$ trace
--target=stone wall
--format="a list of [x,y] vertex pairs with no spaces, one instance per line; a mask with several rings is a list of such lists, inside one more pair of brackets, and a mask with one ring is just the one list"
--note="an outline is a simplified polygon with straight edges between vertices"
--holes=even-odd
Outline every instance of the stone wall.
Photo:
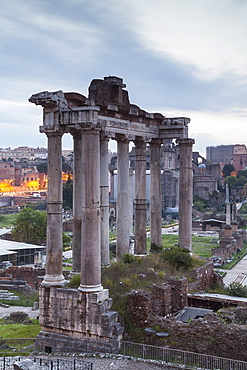
[[170,277],[165,283],[157,285],[153,285],[150,291],[141,291],[134,290],[128,294],[128,300],[127,311],[133,323],[140,327],[147,327],[147,323],[150,317],[167,317],[181,310],[188,305],[188,290],[191,291],[205,290],[209,286],[215,283],[223,284],[221,276],[214,273],[213,264],[210,260],[209,262],[199,268],[192,271],[192,275],[194,282],[189,283],[185,277],[179,279],[175,277]]
[[151,295],[149,292],[143,291],[132,291],[128,296],[128,302],[127,311],[130,316],[133,323],[140,327],[146,327],[148,322],[149,314],[151,311]]
[[213,284],[218,283],[222,285],[223,285],[223,281],[221,277],[217,274],[214,271],[213,261],[208,261],[206,264],[198,268],[191,271],[191,277],[193,281],[189,283],[188,288],[189,291],[193,291],[204,290],[209,287]]
[[188,283],[186,278],[178,279],[174,278],[170,278],[166,283],[161,284],[152,286],[151,291],[133,291],[128,294],[128,302],[127,311],[130,316],[133,323],[140,327],[146,327],[150,316],[165,317],[171,315],[171,314],[180,310],[188,304],[187,293],[187,289]]
[[184,276],[182,279],[178,279],[174,277],[170,277],[168,280],[168,284],[170,285],[171,289],[171,313],[173,313],[181,310],[188,304],[188,300],[187,296],[188,292],[188,282],[186,278]]
[[31,288],[38,289],[40,285],[45,274],[45,269],[34,269],[33,267],[15,266],[11,266],[6,270],[7,274],[8,274],[12,275],[12,279],[20,279],[26,281],[27,283]]
[[[174,317],[150,319],[149,326],[154,327],[154,326],[159,327],[161,331],[169,332],[169,336],[167,340],[167,345],[172,348],[212,355],[246,361],[247,361],[247,349],[246,345],[247,341],[247,328],[245,325],[227,324],[218,317],[214,312],[202,318],[194,320],[190,323],[184,323],[177,320]],[[162,340],[156,339],[154,336],[152,344],[162,344]]]

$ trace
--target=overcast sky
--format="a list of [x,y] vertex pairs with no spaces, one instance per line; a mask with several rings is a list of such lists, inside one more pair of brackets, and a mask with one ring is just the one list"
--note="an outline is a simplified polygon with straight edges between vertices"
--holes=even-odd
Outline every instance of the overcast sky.
[[[47,146],[45,134],[39,133],[39,127],[42,123],[42,108],[28,102],[28,98],[34,93],[46,90],[76,91],[86,95],[88,87],[92,79],[112,75],[123,78],[129,92],[131,102],[150,112],[160,112],[167,116],[185,116],[191,119],[188,136],[195,139],[194,151],[198,151],[204,156],[206,146],[226,144],[247,144],[247,0],[64,0],[0,0],[0,134],[0,147],[33,146]],[[72,148],[71,138],[66,135],[64,142],[64,149]]]

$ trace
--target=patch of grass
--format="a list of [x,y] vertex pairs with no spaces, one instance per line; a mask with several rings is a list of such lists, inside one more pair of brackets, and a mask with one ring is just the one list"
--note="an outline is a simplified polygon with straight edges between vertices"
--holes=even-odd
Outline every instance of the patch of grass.
[[162,234],[162,246],[165,248],[170,248],[175,245],[173,244],[178,244],[179,239],[178,235],[170,234]]
[[204,237],[192,236],[192,250],[193,254],[197,255],[203,258],[207,258],[212,256],[212,252],[211,251],[212,249],[217,247],[219,245],[216,243],[215,242],[219,239],[215,237]]
[[39,334],[40,330],[40,325],[38,324],[27,325],[19,324],[1,324],[0,327],[0,337],[1,339],[18,338],[34,338]]
[[[214,243],[219,239],[216,237],[207,237],[209,236],[204,237],[192,236],[192,250],[193,254],[203,258],[207,258],[211,256],[212,255],[211,250],[216,247],[217,247],[218,243]],[[162,237],[162,246],[165,248],[170,248],[179,243],[179,239],[178,235],[170,234],[163,234]]]

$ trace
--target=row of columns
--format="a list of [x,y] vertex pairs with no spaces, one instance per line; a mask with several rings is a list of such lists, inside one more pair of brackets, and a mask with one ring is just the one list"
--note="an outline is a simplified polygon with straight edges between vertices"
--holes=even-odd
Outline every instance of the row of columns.
[[[77,129],[70,130],[74,140],[74,203],[73,258],[73,271],[81,273],[81,282],[79,290],[85,292],[94,292],[102,290],[101,279],[101,265],[109,266],[109,215],[108,158],[108,138],[95,127],[81,130]],[[47,133],[48,143],[48,184],[47,207],[47,244],[46,273],[42,286],[62,286],[66,283],[62,273],[62,151],[61,143],[62,134],[58,132]],[[117,258],[121,257],[125,253],[129,252],[129,182],[129,140],[123,135],[117,135],[118,177],[117,212]],[[140,137],[135,138],[136,152],[135,183],[135,253],[139,255],[147,254],[146,241],[146,142]],[[180,227],[186,235],[185,239],[180,239],[180,246],[190,249],[189,234],[191,239],[191,220],[192,192],[192,160],[191,156],[193,140],[189,139],[179,139],[180,149],[180,204],[182,204],[180,215]],[[151,154],[151,184],[150,188],[151,226],[150,234],[151,242],[160,245],[162,241],[161,206],[161,173],[160,154],[161,140],[155,139],[150,142]],[[181,196],[187,199],[181,199]]]

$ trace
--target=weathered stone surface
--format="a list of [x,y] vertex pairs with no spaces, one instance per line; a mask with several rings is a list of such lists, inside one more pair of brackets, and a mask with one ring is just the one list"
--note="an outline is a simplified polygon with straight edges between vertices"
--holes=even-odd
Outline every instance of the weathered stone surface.
[[[109,297],[109,292],[105,288],[102,292],[90,293],[81,292],[75,289],[52,288],[40,287],[40,323],[43,334],[39,338],[38,345],[45,349],[46,346],[53,348],[56,340],[60,341],[59,335],[65,336],[71,348],[71,341],[79,339],[108,340],[113,340],[118,346],[122,336],[123,329],[118,323],[118,313],[110,310],[112,301]],[[51,338],[52,335],[56,336]]]
[[39,366],[30,359],[23,359],[19,361],[18,361],[13,364],[14,369],[17,370],[34,370],[41,369],[41,367]]

